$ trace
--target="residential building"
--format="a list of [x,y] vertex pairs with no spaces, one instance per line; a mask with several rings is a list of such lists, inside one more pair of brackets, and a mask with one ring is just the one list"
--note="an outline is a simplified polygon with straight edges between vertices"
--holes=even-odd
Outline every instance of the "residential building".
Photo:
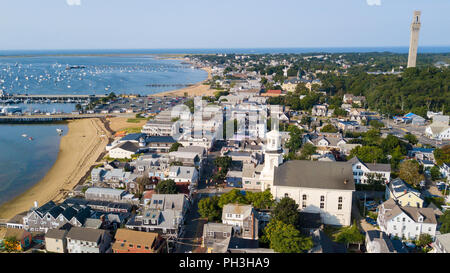
[[433,243],[433,250],[430,252],[435,253],[450,253],[450,233],[445,233],[447,234],[440,234],[436,235],[435,241]]
[[126,191],[118,189],[92,187],[91,187],[85,191],[85,198],[89,200],[100,200],[105,201],[120,202],[127,193]]
[[202,247],[206,248],[206,253],[226,253],[229,245],[232,234],[232,226],[230,225],[219,223],[206,223],[203,227]]
[[68,231],[69,230],[63,229],[49,229],[45,235],[45,245],[46,249],[48,252],[61,253],[67,253],[67,242],[66,238]]
[[390,180],[391,166],[390,164],[374,163],[365,163],[361,161],[358,157],[354,157],[347,162],[352,165],[353,175],[356,184],[367,184],[369,179],[372,178],[378,180],[384,181],[384,183],[388,183]]
[[53,201],[49,201],[49,202],[40,207],[35,207],[24,216],[23,219],[24,229],[28,231],[35,232],[42,232],[46,233],[50,229],[54,229],[59,228],[63,226],[68,223],[72,225],[72,226],[81,227],[89,216],[91,215],[91,210],[87,207],[84,208],[80,206],[76,205],[69,206],[68,204],[64,204],[56,205]]
[[198,180],[199,177],[197,169],[195,167],[179,166],[171,166],[169,170],[169,174],[168,179],[172,179],[173,180],[177,183],[191,183],[196,184]]
[[160,253],[164,245],[164,241],[161,236],[157,233],[149,232],[144,232],[121,228],[116,231],[115,237],[115,241],[112,245],[112,249],[113,253]]
[[415,240],[417,240],[421,234],[427,233],[433,238],[435,237],[437,222],[434,210],[431,208],[421,208],[398,205],[393,199],[390,199],[380,205],[378,209],[379,210],[378,215],[377,222],[381,230],[390,236]]
[[133,155],[135,155],[141,148],[138,144],[128,141],[121,143],[113,148],[109,150],[109,156],[112,158],[126,159],[125,158],[131,159]]
[[404,206],[411,206],[420,208],[423,207],[424,200],[422,198],[420,192],[414,189],[408,185],[400,178],[396,178],[387,184],[385,192],[385,199],[387,200],[391,198],[395,200],[399,205]]
[[398,249],[393,243],[389,237],[384,232],[377,230],[368,230],[366,233],[365,242],[366,248],[366,252],[369,253],[406,253],[406,250],[403,248]]
[[72,227],[66,236],[67,240],[67,249],[68,253],[105,253],[109,252],[110,247],[112,239],[108,232],[105,230],[87,228],[79,227]]
[[258,218],[256,210],[250,205],[234,204],[227,204],[223,207],[222,214],[222,223],[233,227],[233,231],[240,237],[245,239],[258,240]]

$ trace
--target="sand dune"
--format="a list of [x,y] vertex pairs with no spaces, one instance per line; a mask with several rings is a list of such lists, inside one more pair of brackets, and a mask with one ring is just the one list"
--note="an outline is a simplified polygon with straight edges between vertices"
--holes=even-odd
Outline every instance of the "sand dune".
[[19,213],[26,211],[33,206],[34,201],[38,201],[39,206],[51,200],[58,202],[63,200],[69,191],[73,189],[105,150],[110,134],[106,129],[100,119],[81,119],[68,122],[69,131],[61,140],[59,153],[55,163],[43,179],[23,194],[4,204],[0,208],[0,219],[9,219]]

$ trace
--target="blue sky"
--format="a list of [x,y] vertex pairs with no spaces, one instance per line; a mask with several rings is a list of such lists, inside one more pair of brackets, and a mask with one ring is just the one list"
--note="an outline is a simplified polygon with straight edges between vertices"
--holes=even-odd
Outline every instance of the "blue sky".
[[0,0],[0,50],[41,49],[81,49],[188,48],[253,48],[276,47],[342,47],[365,46],[409,46],[409,27],[414,9],[422,10],[422,27],[419,40],[419,46],[450,46],[450,0],[316,0],[312,1],[294,0],[158,0]]

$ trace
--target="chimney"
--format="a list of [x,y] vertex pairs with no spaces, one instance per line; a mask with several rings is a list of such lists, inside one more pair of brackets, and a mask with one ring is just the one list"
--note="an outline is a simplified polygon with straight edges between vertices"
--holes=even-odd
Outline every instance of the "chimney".
[[348,183],[348,179],[344,179],[344,184],[347,184]]
[[34,201],[34,207],[37,208],[38,208],[38,202],[36,201]]
[[383,233],[384,232],[380,231],[380,239],[383,239]]

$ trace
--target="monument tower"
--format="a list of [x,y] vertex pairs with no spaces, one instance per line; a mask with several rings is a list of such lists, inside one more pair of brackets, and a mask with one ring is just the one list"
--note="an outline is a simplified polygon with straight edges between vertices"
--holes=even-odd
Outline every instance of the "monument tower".
[[414,11],[414,15],[413,20],[411,24],[411,30],[410,43],[408,61],[407,67],[415,67],[416,65],[416,61],[418,44],[419,32],[421,24],[420,22],[420,18],[421,12],[419,11]]

